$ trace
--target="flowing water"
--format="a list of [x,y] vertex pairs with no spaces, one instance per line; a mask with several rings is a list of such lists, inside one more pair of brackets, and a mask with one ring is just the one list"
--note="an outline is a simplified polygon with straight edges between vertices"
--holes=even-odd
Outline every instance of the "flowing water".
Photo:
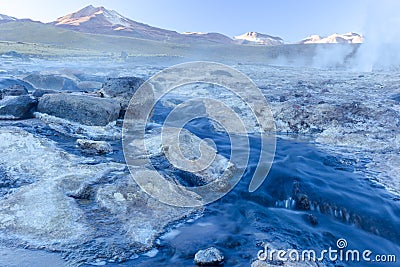
[[[395,255],[398,263],[352,262],[323,260],[318,266],[399,266],[400,252],[400,199],[387,191],[384,187],[370,180],[365,167],[370,157],[357,156],[360,161],[327,153],[314,143],[303,137],[280,135],[277,140],[275,159],[268,177],[257,191],[249,194],[248,189],[251,175],[257,164],[260,143],[256,135],[250,138],[251,150],[251,157],[243,178],[231,192],[218,201],[207,205],[202,216],[179,224],[159,238],[154,249],[127,262],[118,264],[99,261],[98,265],[119,266],[193,266],[193,257],[197,251],[214,245],[225,254],[225,266],[249,266],[257,257],[257,253],[267,244],[269,248],[282,249],[315,250],[317,253],[325,249],[337,249],[337,239],[344,238],[348,244],[347,249],[369,250],[375,255]],[[47,252],[5,248],[0,248],[0,266],[64,266],[60,254]],[[214,132],[206,120],[195,120],[186,127],[199,137],[213,139],[220,154],[229,157],[230,145],[227,134]],[[75,146],[75,138],[65,136],[45,127],[37,128],[21,123],[19,127],[44,137],[53,139],[59,146],[70,153],[82,155]],[[112,142],[115,153],[107,158],[97,157],[98,162],[105,160],[124,161],[120,142]],[[11,182],[0,168],[0,180],[7,184],[0,184],[0,198],[10,188],[22,186]],[[363,81],[367,79],[363,76],[356,79]],[[349,86],[343,86],[346,91]],[[381,90],[376,94],[381,95]],[[162,112],[154,114],[166,114]]]
[[[276,154],[270,173],[261,187],[251,194],[247,191],[249,179],[257,164],[260,144],[256,136],[250,137],[251,156],[244,176],[234,190],[218,201],[207,205],[203,216],[180,224],[159,238],[156,247],[151,251],[127,262],[118,264],[99,262],[108,266],[193,266],[193,255],[199,250],[212,246],[219,248],[225,254],[225,266],[249,266],[266,243],[269,248],[282,249],[314,250],[318,252],[328,248],[336,249],[336,241],[342,237],[348,241],[347,249],[370,250],[375,254],[400,256],[400,201],[384,189],[365,178],[358,164],[345,158],[329,155],[319,149],[313,144],[295,137],[296,136],[278,136]],[[230,153],[230,144],[227,134],[213,132],[207,120],[194,120],[186,127],[201,138],[213,138],[219,152],[228,158]],[[29,258],[29,266],[41,266],[40,262],[49,261],[55,266],[61,266],[61,260],[54,254],[39,252],[33,252],[26,256],[24,252],[4,250],[0,265],[9,266],[15,256],[25,256]],[[58,134],[54,135],[50,129],[42,129],[41,134],[55,140],[59,146],[71,153],[77,153],[73,139]],[[366,266],[361,262],[332,262],[326,259],[319,264],[326,266]],[[399,266],[394,263],[379,263],[373,262],[367,266]],[[122,153],[114,153],[114,160],[123,161]],[[114,143],[114,148],[121,150],[119,143]],[[32,132],[35,128],[23,127]]]
[[[312,249],[318,252],[328,248],[337,249],[336,241],[341,238],[347,239],[348,249],[371,250],[373,254],[392,255],[400,256],[400,202],[383,188],[363,177],[359,164],[345,158],[329,155],[319,150],[314,144],[291,137],[285,136],[278,137],[275,159],[267,179],[254,194],[247,191],[249,179],[257,164],[259,143],[256,136],[250,138],[251,146],[251,157],[244,176],[234,190],[218,201],[207,206],[204,214],[201,218],[182,224],[160,238],[157,246],[154,250],[131,261],[117,266],[193,266],[193,256],[200,249],[215,246],[224,253],[226,266],[249,266],[263,245],[278,249],[298,249],[299,251]],[[219,152],[228,158],[230,151],[229,139],[225,134],[213,132],[205,120],[197,120],[186,126],[194,133],[203,138],[212,138],[216,144]],[[321,264],[325,266],[366,266],[361,262],[332,262],[326,258]],[[394,263],[381,263],[371,262],[367,266],[399,266]]]

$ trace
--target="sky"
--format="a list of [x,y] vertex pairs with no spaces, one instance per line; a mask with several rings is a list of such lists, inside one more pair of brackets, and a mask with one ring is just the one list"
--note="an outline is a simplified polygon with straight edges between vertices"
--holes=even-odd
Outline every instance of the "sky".
[[[298,41],[312,34],[325,36],[335,33],[357,32],[362,34],[370,13],[374,10],[373,0],[337,0],[333,1],[313,0],[198,0],[87,0],[78,1],[74,0],[67,1],[43,0],[0,0],[0,13],[19,18],[29,18],[45,22],[53,21],[59,17],[78,10],[88,5],[101,6],[115,10],[128,18],[154,26],[181,32],[187,31],[208,32],[219,32],[231,37],[250,31],[255,31],[281,37],[287,41]],[[390,4],[391,0],[375,1],[379,5]]]

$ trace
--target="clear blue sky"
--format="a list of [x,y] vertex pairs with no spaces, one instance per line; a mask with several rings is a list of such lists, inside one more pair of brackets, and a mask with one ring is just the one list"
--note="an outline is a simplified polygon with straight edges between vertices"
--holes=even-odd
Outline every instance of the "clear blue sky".
[[78,10],[90,4],[115,10],[121,14],[134,20],[155,26],[178,31],[178,32],[189,31],[218,32],[231,36],[238,35],[248,31],[256,31],[282,37],[287,41],[297,41],[311,34],[328,35],[336,32],[343,33],[351,31],[363,33],[363,29],[369,14],[374,11],[373,5],[389,5],[397,0],[388,1],[338,0],[333,1],[313,0],[213,0],[115,0],[103,1],[99,0],[67,1],[45,0],[0,0],[0,13],[21,18],[30,18],[46,22],[52,21],[61,16]]

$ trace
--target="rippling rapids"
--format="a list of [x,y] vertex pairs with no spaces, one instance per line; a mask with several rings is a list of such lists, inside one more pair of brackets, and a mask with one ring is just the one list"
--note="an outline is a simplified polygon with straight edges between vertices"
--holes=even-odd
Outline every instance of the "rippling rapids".
[[[244,176],[234,190],[218,201],[207,206],[204,215],[196,220],[192,220],[173,229],[159,239],[157,247],[149,253],[136,259],[117,266],[193,266],[193,255],[200,249],[215,245],[224,253],[226,266],[249,266],[253,260],[257,258],[257,252],[266,244],[275,249],[321,250],[336,247],[336,241],[340,238],[347,239],[348,249],[371,250],[373,254],[392,255],[400,256],[400,203],[398,199],[364,177],[361,170],[354,172],[357,167],[353,161],[326,154],[315,147],[315,145],[289,136],[280,136],[277,140],[277,150],[272,168],[266,180],[260,188],[253,193],[248,193],[249,178],[256,167],[260,145],[257,137],[250,137],[251,157]],[[212,132],[205,120],[195,120],[186,127],[201,138],[212,138],[221,154],[228,157],[230,153],[229,139],[226,134]],[[366,263],[330,261],[325,260],[321,263],[325,266],[362,266]],[[396,263],[369,263],[368,266],[397,266]]]

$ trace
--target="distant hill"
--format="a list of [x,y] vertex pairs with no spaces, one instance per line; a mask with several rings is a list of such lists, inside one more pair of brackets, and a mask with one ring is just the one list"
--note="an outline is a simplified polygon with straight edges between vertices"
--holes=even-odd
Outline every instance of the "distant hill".
[[18,20],[14,17],[9,16],[1,14],[0,15],[0,23],[5,23],[13,21],[14,21]]

